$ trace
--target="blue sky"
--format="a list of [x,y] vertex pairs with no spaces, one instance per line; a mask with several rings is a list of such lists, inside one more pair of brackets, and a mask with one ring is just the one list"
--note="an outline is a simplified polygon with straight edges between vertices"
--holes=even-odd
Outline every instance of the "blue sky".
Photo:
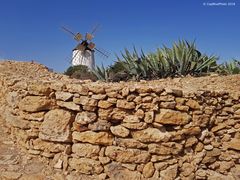
[[[115,59],[115,53],[119,54],[124,48],[132,48],[134,44],[138,49],[142,48],[146,52],[154,51],[163,44],[170,46],[175,41],[179,39],[196,40],[197,46],[201,52],[220,56],[220,62],[233,58],[240,59],[240,0],[205,0],[103,0],[18,0],[0,0],[0,58],[9,59],[22,60],[26,61],[35,60],[53,69],[58,72],[62,72],[69,67],[71,52],[76,43],[71,37],[59,28],[63,25],[69,27],[75,32],[79,32],[84,33],[91,30],[98,22],[102,25],[97,32],[94,41],[98,47],[103,48],[112,54],[108,59],[103,59],[96,55],[96,63],[107,65],[112,64]],[[204,6],[203,2],[234,2],[236,6]]]

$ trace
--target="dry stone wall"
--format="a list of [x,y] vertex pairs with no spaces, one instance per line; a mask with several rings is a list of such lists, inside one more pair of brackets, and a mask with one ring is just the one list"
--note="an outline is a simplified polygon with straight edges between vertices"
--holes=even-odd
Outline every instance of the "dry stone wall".
[[131,85],[121,83],[117,84],[85,83],[67,83],[59,81],[13,81],[1,76],[0,82],[1,88],[1,115],[5,120],[12,136],[21,147],[30,154],[46,158],[53,167],[65,172],[77,171],[81,174],[92,175],[98,179],[162,179],[166,180],[177,179],[240,179],[240,100],[239,95],[232,95],[225,91],[219,92],[201,90],[196,92],[186,93],[179,89],[171,89],[160,87],[154,84],[150,85],[139,84]]

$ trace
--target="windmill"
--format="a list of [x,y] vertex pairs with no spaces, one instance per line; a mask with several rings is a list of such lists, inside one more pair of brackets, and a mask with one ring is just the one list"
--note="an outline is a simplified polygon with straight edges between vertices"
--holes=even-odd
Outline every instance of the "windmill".
[[74,33],[70,30],[65,27],[62,27],[62,29],[72,35],[74,39],[75,40],[79,43],[77,45],[72,51],[72,58],[71,62],[73,66],[80,65],[86,65],[88,68],[93,69],[95,66],[95,59],[94,55],[95,51],[99,53],[104,57],[108,58],[108,54],[107,52],[103,50],[97,49],[95,43],[92,42],[93,37],[94,39],[94,34],[99,26],[98,24],[93,30],[91,33],[86,33],[84,38],[83,35],[79,33]]

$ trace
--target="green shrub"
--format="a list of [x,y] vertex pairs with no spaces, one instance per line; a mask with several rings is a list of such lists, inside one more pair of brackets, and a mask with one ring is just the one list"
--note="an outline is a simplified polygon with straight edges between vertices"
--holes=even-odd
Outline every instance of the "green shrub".
[[75,66],[71,66],[63,73],[66,75],[70,76],[71,78],[82,79],[80,80],[85,80],[89,79],[94,81],[97,80],[97,77],[91,72],[87,66],[83,65],[79,65]]
[[219,66],[219,72],[223,74],[239,74],[240,72],[240,61],[234,59],[232,60],[224,63]]

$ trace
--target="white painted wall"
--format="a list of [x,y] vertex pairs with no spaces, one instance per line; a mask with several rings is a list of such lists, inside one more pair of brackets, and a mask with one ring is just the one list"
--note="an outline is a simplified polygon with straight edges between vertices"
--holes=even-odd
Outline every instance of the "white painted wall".
[[84,51],[77,50],[73,50],[72,57],[72,64],[73,66],[80,65],[85,65],[89,67],[91,69],[92,69],[96,66],[95,65],[94,50],[93,52],[88,50]]

